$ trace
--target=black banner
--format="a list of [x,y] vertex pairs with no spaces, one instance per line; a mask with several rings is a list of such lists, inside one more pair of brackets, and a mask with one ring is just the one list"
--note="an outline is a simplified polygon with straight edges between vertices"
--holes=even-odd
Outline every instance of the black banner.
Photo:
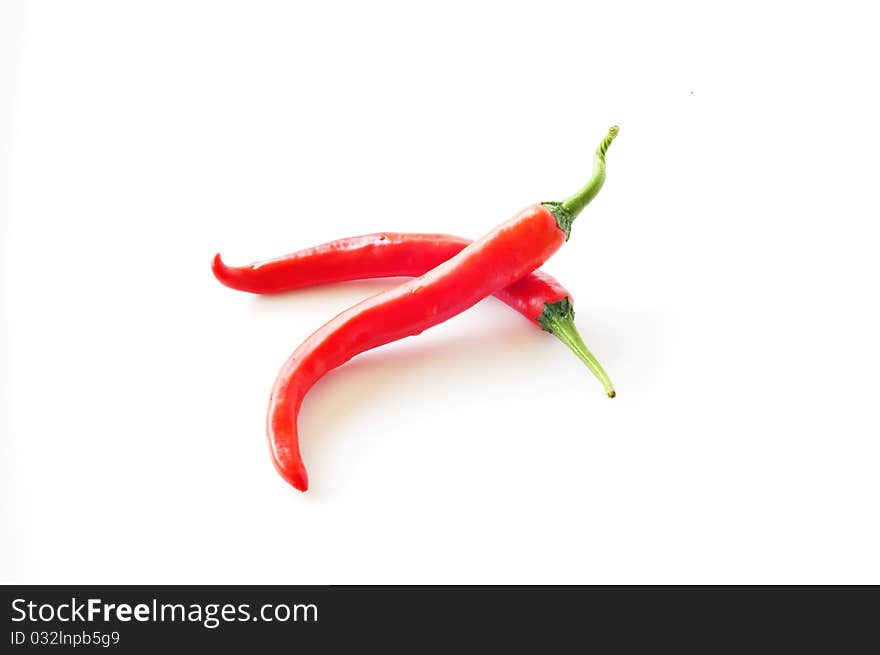
[[220,649],[233,652],[273,647],[302,652],[335,652],[344,647],[393,647],[414,653],[437,645],[467,651],[480,647],[493,650],[504,645],[529,646],[545,652],[602,646],[617,651],[664,648],[710,650],[726,645],[753,651],[789,650],[796,644],[848,653],[878,640],[869,630],[880,607],[880,594],[875,587],[291,587],[208,586],[202,587],[132,586],[0,586],[6,619],[5,652],[110,651],[120,653]]

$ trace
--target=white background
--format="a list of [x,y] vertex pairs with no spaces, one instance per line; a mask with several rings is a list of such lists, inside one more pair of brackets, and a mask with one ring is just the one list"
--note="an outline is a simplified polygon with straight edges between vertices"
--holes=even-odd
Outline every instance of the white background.
[[[4,2],[0,22],[3,265],[2,582],[29,583],[880,583],[878,368],[878,152],[880,148],[876,23],[854,3],[738,3],[722,10],[709,3],[459,2],[425,3],[151,2]],[[366,354],[328,376],[307,398],[299,423],[313,490],[303,495],[286,485],[271,467],[263,430],[268,393],[282,361],[307,335],[339,311],[395,281],[344,284],[264,299],[231,291],[214,281],[208,264],[216,251],[237,265],[336,238],[379,230],[438,231],[475,237],[531,202],[564,198],[587,179],[595,146],[613,122],[622,129],[609,154],[607,185],[574,226],[571,240],[546,267],[573,291],[581,332],[617,384],[613,402],[566,348],[493,299],[426,333]]]

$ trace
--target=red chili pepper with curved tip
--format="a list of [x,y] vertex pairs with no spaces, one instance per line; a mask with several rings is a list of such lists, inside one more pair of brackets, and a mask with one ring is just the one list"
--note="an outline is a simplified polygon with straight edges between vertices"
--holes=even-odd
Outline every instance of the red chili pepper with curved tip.
[[326,373],[365,351],[408,336],[413,336],[462,312],[489,295],[517,281],[543,264],[568,238],[572,221],[601,188],[605,177],[604,156],[618,129],[613,126],[596,152],[593,177],[582,190],[564,202],[547,202],[529,207],[466,247],[456,255],[423,275],[365,300],[340,314],[310,336],[286,361],[277,378],[270,397],[267,428],[273,463],[283,478],[300,491],[308,490],[308,476],[300,453],[297,429],[297,416],[306,393]]
[[470,241],[460,237],[436,234],[414,234],[378,233],[341,239],[301,250],[284,256],[239,267],[226,266],[218,253],[212,262],[212,270],[218,281],[233,289],[260,294],[283,292],[323,284],[374,277],[415,276],[420,275],[458,254]]
[[[263,294],[293,290],[323,284],[357,279],[421,275],[457,254],[472,241],[460,237],[440,234],[378,233],[341,239],[305,249],[274,259],[238,267],[226,266],[218,253],[211,264],[214,275],[223,284],[233,289]],[[498,298],[527,318],[535,325],[553,334],[569,347],[599,379],[610,398],[616,395],[611,381],[599,362],[584,343],[575,325],[571,295],[554,277],[537,270],[493,294]]]

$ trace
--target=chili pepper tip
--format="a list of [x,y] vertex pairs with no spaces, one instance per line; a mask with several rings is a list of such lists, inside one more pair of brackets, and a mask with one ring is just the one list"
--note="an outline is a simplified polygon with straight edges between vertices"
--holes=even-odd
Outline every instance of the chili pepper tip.
[[309,487],[308,477],[304,467],[300,463],[295,469],[291,470],[282,468],[276,461],[276,468],[285,480],[300,492],[306,492]]
[[607,392],[607,396],[610,398],[615,398],[616,396],[616,392],[615,390],[611,390]]
[[217,253],[212,260],[212,272],[217,280],[226,286],[236,289],[250,290],[242,286],[242,277],[240,271],[232,267],[227,266],[222,260],[220,253]]

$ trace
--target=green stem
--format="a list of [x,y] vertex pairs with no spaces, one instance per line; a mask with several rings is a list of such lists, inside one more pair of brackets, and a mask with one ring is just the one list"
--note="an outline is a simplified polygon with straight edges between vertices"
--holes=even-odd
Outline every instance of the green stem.
[[574,352],[602,384],[609,398],[614,398],[616,394],[613,384],[602,366],[583,341],[574,323],[574,311],[570,299],[567,297],[555,303],[545,303],[545,309],[537,319],[537,321],[543,329],[551,333],[559,339]]
[[597,194],[604,184],[606,173],[605,156],[610,145],[619,132],[619,128],[615,125],[610,128],[607,134],[597,149],[594,157],[593,172],[592,177],[582,189],[563,202],[547,202],[541,203],[549,208],[554,215],[560,228],[566,234],[566,241],[570,235],[571,225],[576,217]]

